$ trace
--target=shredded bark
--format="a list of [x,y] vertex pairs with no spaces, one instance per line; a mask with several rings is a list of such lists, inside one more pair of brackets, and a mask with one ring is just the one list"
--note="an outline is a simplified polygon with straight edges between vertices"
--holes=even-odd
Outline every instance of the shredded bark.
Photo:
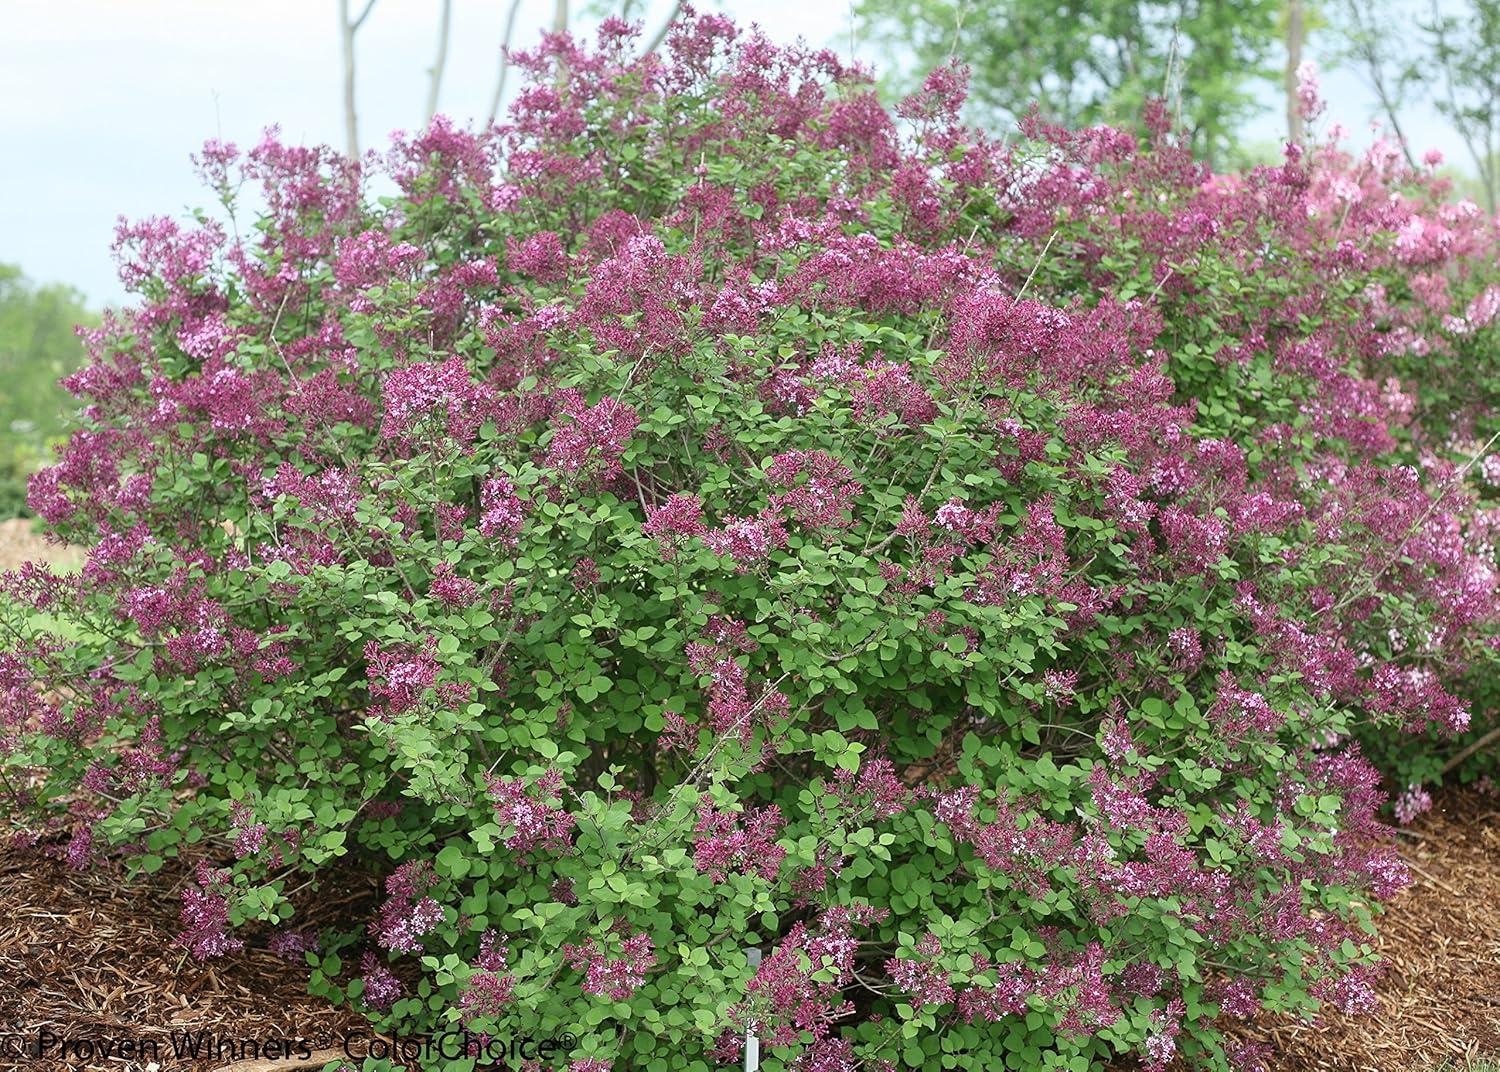
[[[244,1050],[245,1041],[304,1040],[325,1060],[337,1059],[350,1033],[375,1034],[359,1014],[308,995],[308,965],[276,956],[252,936],[243,950],[206,962],[196,961],[178,941],[181,871],[129,878],[118,865],[101,864],[87,872],[72,871],[41,848],[0,850],[0,1038],[10,1036],[10,1050],[0,1054],[0,1066],[35,1072],[94,1069],[146,1072],[264,1067],[321,1068],[321,1062],[290,1059],[244,1064],[246,1056],[261,1058],[261,1052]],[[61,1058],[57,1042],[44,1057],[17,1056],[16,1047],[35,1044],[45,1031],[58,1039],[89,1040],[96,1046],[93,1059]],[[205,1033],[198,1060],[178,1057],[172,1039]],[[99,1052],[100,1040],[114,1040],[116,1052],[107,1058]],[[138,1056],[125,1055],[123,1040],[136,1040]],[[144,1049],[146,1040],[156,1040],[157,1054]]]
[[1269,1066],[1277,1072],[1418,1072],[1441,1066],[1462,1069],[1468,1062],[1500,1060],[1500,799],[1477,792],[1449,790],[1435,794],[1434,808],[1401,834],[1401,851],[1412,870],[1414,885],[1391,902],[1378,922],[1377,945],[1387,965],[1377,987],[1379,1007],[1372,1015],[1353,1017],[1331,1012],[1314,1025],[1263,1018],[1236,1033],[1272,1046],[1274,1053]]

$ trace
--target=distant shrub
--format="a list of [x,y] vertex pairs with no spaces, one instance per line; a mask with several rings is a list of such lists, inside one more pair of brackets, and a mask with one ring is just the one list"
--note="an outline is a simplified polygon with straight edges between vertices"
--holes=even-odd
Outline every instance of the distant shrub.
[[[1491,413],[1413,394],[1414,352],[1448,350],[1487,378],[1489,223],[1435,199],[1381,147],[1354,161],[1331,146],[1237,178],[1210,178],[1151,115],[1152,137],[1027,126],[1024,139],[997,144],[957,125],[962,79],[940,70],[892,116],[833,55],[776,48],[710,15],[681,23],[664,54],[634,59],[632,34],[609,21],[596,53],[555,37],[521,62],[532,76],[506,127],[468,134],[443,121],[359,167],[324,149],[209,144],[199,163],[232,214],[250,182],[266,204],[256,219],[186,230],[158,218],[121,230],[121,272],[143,301],[92,337],[93,363],[69,379],[85,424],[30,490],[36,512],[92,553],[76,579],[27,570],[6,580],[12,598],[80,624],[75,642],[27,634],[2,661],[8,780],[45,778],[10,811],[36,835],[64,823],[74,864],[121,845],[149,870],[180,854],[201,864],[184,902],[185,941],[198,956],[222,955],[274,925],[273,949],[309,959],[317,991],[360,1003],[407,1030],[455,1024],[496,1037],[574,1035],[573,1069],[701,1069],[734,1062],[747,1028],[766,1041],[769,1067],[1084,1068],[1112,1053],[1253,1067],[1254,1053],[1225,1050],[1216,1017],[1371,1006],[1373,904],[1407,881],[1379,812],[1386,797],[1352,735],[1464,729],[1472,717],[1456,687],[1493,664],[1492,522],[1463,466]],[[295,913],[348,855],[382,869],[384,900],[365,934],[304,934]],[[376,201],[363,191],[378,173],[400,192]]]

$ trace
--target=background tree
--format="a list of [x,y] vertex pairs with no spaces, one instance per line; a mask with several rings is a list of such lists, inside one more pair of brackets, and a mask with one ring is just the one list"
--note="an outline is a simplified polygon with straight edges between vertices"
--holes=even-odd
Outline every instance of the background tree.
[[[1374,93],[1386,125],[1399,142],[1410,167],[1417,167],[1402,119],[1403,110],[1426,101],[1449,124],[1464,144],[1474,170],[1473,176],[1456,176],[1455,191],[1481,200],[1493,214],[1500,205],[1500,71],[1500,3],[1495,0],[1462,0],[1456,3],[1425,0],[1426,8],[1400,0],[1339,0],[1332,8],[1332,25],[1338,45],[1334,60],[1356,68]],[[1397,28],[1413,28],[1416,32],[1396,32]]]
[[443,0],[441,7],[438,51],[434,64],[430,71],[430,86],[425,118],[430,122],[437,112],[441,86],[446,67],[452,20],[452,0]]
[[95,320],[78,291],[63,284],[36,285],[27,280],[18,266],[0,264],[0,487],[0,520],[23,512],[26,475],[47,459],[49,444],[63,434],[66,399],[56,380],[78,368],[85,354],[74,332],[74,325]]
[[1420,40],[1409,35],[1390,33],[1391,23],[1411,25],[1416,22],[1416,13],[1393,0],[1339,0],[1332,8],[1332,27],[1338,44],[1334,60],[1355,68],[1373,91],[1385,121],[1401,143],[1408,165],[1415,166],[1399,115],[1420,84],[1413,49],[1420,46]]
[[1134,0],[919,0],[861,0],[858,11],[877,37],[892,46],[893,58],[910,57],[921,70],[956,56],[971,65],[974,119],[994,125],[1013,120],[1036,102],[1045,118],[1065,125],[1138,121],[1146,98],[1163,95],[1170,79],[1182,86],[1181,114],[1196,149],[1216,165],[1232,152],[1236,127],[1259,109],[1255,91],[1277,76],[1270,63],[1280,35],[1283,8],[1279,0],[1255,0],[1233,4],[1218,0],[1184,0],[1162,3]]
[[351,17],[350,0],[339,0],[339,12],[343,69],[343,97],[345,120],[346,152],[351,159],[359,159],[358,121],[356,102],[355,60],[355,36],[373,9],[376,0],[368,0],[358,17]]
[[1471,0],[1455,11],[1432,4],[1431,20],[1427,25],[1431,63],[1426,65],[1439,74],[1434,87],[1436,109],[1450,122],[1463,141],[1474,164],[1489,213],[1495,213],[1500,200],[1497,196],[1497,151],[1500,147],[1500,3],[1495,0]]
[[511,44],[515,30],[516,22],[521,5],[521,0],[511,0],[499,53],[499,72],[488,115],[492,123],[498,118],[507,83],[511,65]]

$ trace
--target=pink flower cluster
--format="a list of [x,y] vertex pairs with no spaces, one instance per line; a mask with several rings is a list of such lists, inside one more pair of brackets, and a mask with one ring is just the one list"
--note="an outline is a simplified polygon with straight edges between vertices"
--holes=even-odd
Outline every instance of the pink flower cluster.
[[663,558],[669,561],[674,559],[687,540],[702,535],[707,531],[703,521],[702,504],[696,495],[681,492],[673,494],[658,506],[648,506],[642,532],[657,541]]
[[[701,678],[707,678],[707,725],[717,740],[731,740],[748,747],[758,728],[773,726],[788,713],[788,701],[784,694],[772,686],[753,687],[747,667],[739,659],[755,651],[758,646],[750,636],[743,622],[725,616],[716,616],[710,620],[702,639],[688,643],[685,652],[689,668]],[[679,742],[685,740],[686,724],[671,730],[670,737]]]
[[304,931],[282,929],[276,932],[268,942],[268,947],[272,953],[284,958],[300,961],[304,953],[317,951],[321,944],[317,936]]
[[367,641],[364,650],[371,699],[375,701],[370,710],[372,716],[389,719],[412,710],[436,687],[441,668],[435,657],[436,645],[430,638],[420,649],[402,648],[383,648],[376,640]]
[[1393,801],[1393,812],[1398,823],[1404,826],[1410,824],[1420,815],[1431,810],[1433,803],[1430,793],[1419,784],[1411,784]]
[[517,853],[530,854],[540,850],[555,852],[566,851],[576,819],[559,803],[554,803],[560,792],[562,784],[562,771],[551,767],[531,783],[519,778],[491,777],[486,784],[497,822],[509,829],[503,841],[506,847]]
[[788,538],[780,513],[774,508],[768,508],[753,516],[727,517],[719,528],[708,531],[703,538],[708,548],[717,554],[734,560],[736,572],[750,572],[765,565],[772,553],[786,546]]
[[361,964],[363,990],[361,996],[363,1003],[371,1009],[380,1012],[388,1011],[404,994],[404,989],[400,981],[390,969],[373,953],[367,953],[362,957]]
[[698,871],[709,874],[715,882],[723,882],[730,873],[757,874],[767,882],[775,882],[787,852],[774,841],[784,823],[776,805],[751,810],[741,814],[716,808],[711,797],[705,796],[700,803],[699,817],[693,829],[697,836],[694,851],[694,863]]
[[912,996],[918,1004],[938,1006],[954,1001],[955,993],[947,974],[937,962],[942,953],[941,943],[929,932],[915,946],[915,956],[910,958],[893,958],[886,963],[886,970],[893,983],[906,993]]
[[229,913],[230,875],[228,871],[213,869],[201,863],[195,873],[195,885],[187,887],[183,893],[180,917],[184,930],[179,940],[200,960],[211,959],[242,948],[244,942],[229,935]]
[[414,861],[401,865],[386,881],[387,899],[381,906],[378,919],[371,923],[370,930],[382,947],[397,953],[414,953],[423,951],[422,936],[444,921],[444,911],[434,898],[425,894],[438,882],[428,861]]
[[562,390],[558,409],[562,419],[554,422],[553,433],[546,452],[545,463],[570,481],[604,482],[619,474],[625,449],[640,420],[632,406],[613,398],[605,398],[590,407],[576,390]]
[[770,509],[777,514],[787,513],[799,523],[810,528],[846,528],[851,523],[850,514],[862,489],[847,467],[824,451],[794,451],[776,455],[766,468],[766,478],[771,484],[788,489],[770,496]]
[[[582,988],[585,993],[618,1001],[628,1000],[644,982],[656,962],[653,943],[649,935],[642,933],[616,935],[602,944],[593,939],[580,944],[564,944],[563,954],[574,970],[584,973]],[[610,955],[613,947],[617,955]]]
[[481,510],[479,528],[481,534],[487,537],[513,540],[525,525],[526,508],[513,483],[507,477],[495,476],[485,481],[481,491]]
[[480,1018],[492,1019],[502,1016],[505,1010],[515,999],[516,976],[509,970],[509,948],[499,943],[496,931],[488,930],[481,937],[480,953],[471,966],[472,970],[460,1001],[460,1014],[465,1023]]
[[[797,922],[774,950],[766,956],[747,985],[745,999],[730,1009],[730,1020],[739,1025],[751,1025],[764,1046],[778,1047],[790,1045],[802,1031],[810,1031],[816,1041],[838,1041],[829,1036],[835,1023],[851,1009],[842,988],[852,979],[859,942],[854,936],[854,928],[878,922],[886,913],[878,908],[836,906],[826,910],[813,928]],[[723,1062],[735,1059],[739,1030],[732,1030],[721,1036],[715,1058]],[[798,1067],[812,1067],[815,1061],[825,1068],[853,1068],[852,1064],[829,1065],[826,1048],[805,1053]]]

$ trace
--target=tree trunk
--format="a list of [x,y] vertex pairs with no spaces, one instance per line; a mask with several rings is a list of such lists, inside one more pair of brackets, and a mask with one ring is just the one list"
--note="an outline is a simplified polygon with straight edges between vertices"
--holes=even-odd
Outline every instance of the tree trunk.
[[355,84],[355,58],[354,49],[355,35],[370,14],[376,0],[368,0],[359,16],[350,20],[350,0],[339,0],[339,11],[344,75],[343,93],[345,120],[346,150],[350,159],[357,162],[359,158],[359,147]]
[[355,92],[354,43],[354,29],[350,17],[349,0],[339,0],[339,8],[343,65],[343,96],[345,123],[346,152],[353,161],[359,158],[358,127]]
[[1286,15],[1286,46],[1287,58],[1285,72],[1286,109],[1288,137],[1291,143],[1301,143],[1304,132],[1304,125],[1298,93],[1298,68],[1301,64],[1305,32],[1305,24],[1303,0],[1289,0]]
[[512,41],[521,0],[512,0],[500,49],[500,65],[495,92],[493,96],[489,114],[490,121],[494,122],[498,116],[507,82],[510,68],[509,48]]

